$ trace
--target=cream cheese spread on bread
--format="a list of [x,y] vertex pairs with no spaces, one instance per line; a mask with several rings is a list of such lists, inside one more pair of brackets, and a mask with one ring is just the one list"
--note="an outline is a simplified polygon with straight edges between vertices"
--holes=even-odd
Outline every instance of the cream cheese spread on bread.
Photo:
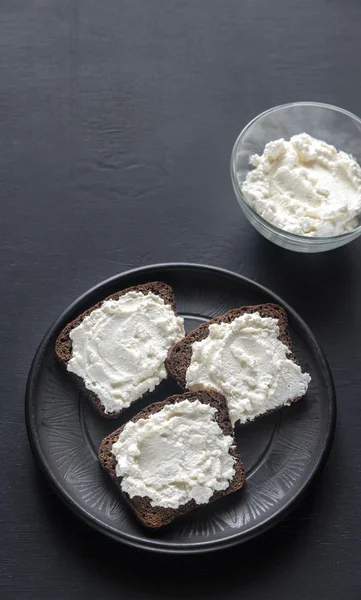
[[184,326],[182,317],[176,316],[171,306],[159,296],[150,292],[146,294],[132,291],[127,293],[116,300],[111,299],[106,301],[97,309],[93,311],[75,328],[70,333],[72,344],[72,356],[67,365],[67,369],[83,379],[85,387],[95,393],[103,404],[106,413],[116,412],[127,407],[145,393],[153,390],[167,375],[164,362],[170,347],[184,336]]
[[235,474],[235,458],[228,452],[234,443],[233,437],[225,435],[215,419],[216,408],[197,400],[186,400],[173,404],[166,405],[158,412],[134,422],[128,422],[111,448],[116,460],[116,475],[121,478],[121,489],[132,498],[136,496],[147,497],[151,500],[151,505],[176,509],[193,499],[198,504],[207,503],[216,491],[227,489]]
[[191,362],[186,374],[187,388],[192,391],[210,388],[217,390],[226,397],[232,425],[238,421],[244,423],[290,402],[306,393],[311,378],[308,373],[302,373],[300,366],[288,357],[290,349],[279,340],[278,318],[261,317],[259,312],[245,314],[235,319],[230,323],[210,324],[207,338],[193,344]]

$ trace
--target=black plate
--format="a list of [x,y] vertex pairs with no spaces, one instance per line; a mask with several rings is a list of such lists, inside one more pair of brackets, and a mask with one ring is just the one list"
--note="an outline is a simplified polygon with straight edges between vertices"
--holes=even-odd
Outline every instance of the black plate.
[[[74,302],[51,327],[36,353],[29,376],[26,397],[26,420],[31,445],[41,467],[60,496],[73,511],[98,530],[118,540],[135,546],[158,551],[187,553],[220,549],[249,539],[263,532],[284,517],[301,497],[326,460],[333,439],[336,411],[333,381],[326,359],[311,332],[299,316],[276,295],[259,285],[236,274],[212,267],[189,264],[165,264],[142,268],[121,274],[99,284]],[[270,302],[280,303],[287,311],[295,350],[301,366],[311,374],[312,380],[306,397],[301,402],[237,429],[237,438],[247,473],[247,481],[243,490],[183,517],[163,530],[155,533],[143,528],[119,499],[116,488],[98,466],[97,452],[101,439],[147,405],[179,391],[173,382],[165,381],[145,400],[136,403],[117,421],[105,420],[94,411],[67,376],[55,363],[54,352],[55,339],[66,323],[100,300],[118,290],[153,280],[163,280],[174,288],[179,313],[184,317],[187,331],[212,318],[240,305]]]

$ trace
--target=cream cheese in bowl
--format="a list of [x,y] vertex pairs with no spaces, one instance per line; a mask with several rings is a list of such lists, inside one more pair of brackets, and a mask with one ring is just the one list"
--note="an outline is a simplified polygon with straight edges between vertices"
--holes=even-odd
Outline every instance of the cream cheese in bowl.
[[288,141],[282,138],[267,143],[262,155],[252,155],[249,163],[255,168],[249,172],[242,186],[242,192],[252,208],[265,219],[279,228],[298,235],[329,237],[341,235],[355,229],[359,223],[357,218],[361,212],[361,167],[350,155],[321,140],[314,138],[306,133],[295,135]]
[[245,217],[258,232],[272,242],[284,248],[299,252],[311,253],[328,251],[349,243],[361,235],[361,119],[342,108],[315,102],[297,102],[274,107],[260,114],[247,124],[238,136],[233,147],[231,158],[231,176],[234,192]]

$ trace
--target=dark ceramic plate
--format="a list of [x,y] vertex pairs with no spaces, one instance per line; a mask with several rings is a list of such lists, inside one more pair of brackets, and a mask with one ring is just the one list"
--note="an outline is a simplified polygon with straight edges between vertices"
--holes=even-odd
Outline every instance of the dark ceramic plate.
[[[282,519],[302,496],[325,462],[332,442],[336,411],[333,381],[326,359],[308,327],[295,312],[276,295],[259,285],[236,274],[212,267],[188,264],[165,264],[142,268],[121,274],[101,283],[81,297],[67,309],[48,331],[35,356],[28,381],[26,400],[27,427],[31,445],[41,467],[60,496],[75,513],[101,532],[128,544],[157,551],[188,553],[215,550],[248,540],[264,531]],[[97,459],[97,450],[102,439],[149,403],[160,400],[179,391],[175,383],[166,380],[148,399],[137,402],[118,420],[106,420],[96,413],[67,376],[56,364],[54,356],[55,339],[66,323],[100,300],[118,290],[154,280],[162,280],[174,288],[179,313],[184,316],[187,332],[207,320],[241,305],[274,302],[281,304],[287,311],[296,354],[302,367],[311,374],[312,380],[306,397],[301,402],[237,429],[237,439],[247,473],[247,481],[243,490],[210,505],[200,508],[156,533],[148,531],[140,525],[120,499],[115,486],[100,469]]]

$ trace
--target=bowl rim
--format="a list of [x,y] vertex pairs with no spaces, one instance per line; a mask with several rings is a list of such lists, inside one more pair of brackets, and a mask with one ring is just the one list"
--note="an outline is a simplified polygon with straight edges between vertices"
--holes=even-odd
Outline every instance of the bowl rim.
[[241,131],[234,143],[231,155],[230,168],[233,187],[237,198],[241,205],[245,206],[261,224],[283,238],[287,238],[298,242],[307,243],[310,245],[319,245],[332,243],[337,246],[337,242],[343,242],[347,239],[351,240],[357,237],[361,232],[361,224],[351,231],[335,236],[310,236],[298,234],[281,229],[260,215],[248,202],[242,192],[236,176],[235,161],[239,145],[247,131],[258,121],[265,116],[274,112],[287,108],[301,106],[322,108],[340,113],[357,122],[361,128],[361,119],[351,112],[339,107],[326,103],[310,101],[297,101],[278,105],[264,111],[252,119]]

